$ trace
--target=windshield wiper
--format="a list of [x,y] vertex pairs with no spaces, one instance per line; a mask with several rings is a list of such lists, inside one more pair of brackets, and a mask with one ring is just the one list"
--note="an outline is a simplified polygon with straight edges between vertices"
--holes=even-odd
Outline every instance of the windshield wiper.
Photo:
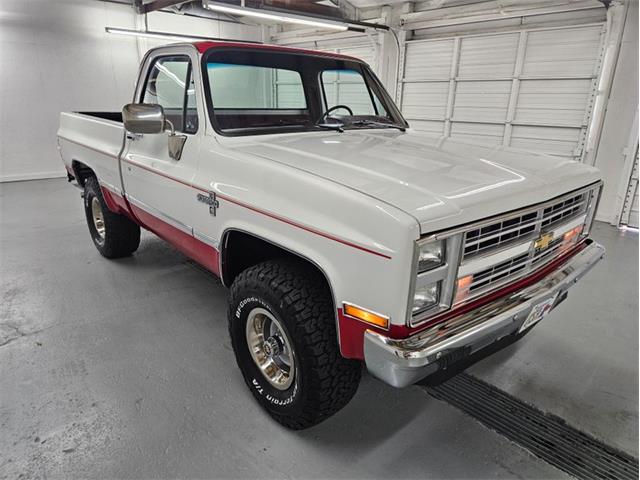
[[405,127],[401,125],[390,123],[381,122],[373,120],[358,120],[351,123],[349,125],[360,126],[365,126],[369,125],[372,126],[376,126],[386,128],[394,128],[403,132],[407,131]]
[[342,123],[317,123],[319,124],[315,124],[315,126],[332,130],[342,133],[344,132],[344,124]]

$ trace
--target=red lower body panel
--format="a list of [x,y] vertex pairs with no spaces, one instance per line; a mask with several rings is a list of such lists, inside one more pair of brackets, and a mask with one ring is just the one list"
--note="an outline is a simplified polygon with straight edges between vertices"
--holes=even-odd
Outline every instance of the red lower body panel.
[[211,246],[199,240],[177,228],[161,220],[135,205],[130,206],[136,218],[140,221],[141,225],[148,229],[203,266],[217,275],[219,275],[219,252]]
[[169,224],[140,208],[127,202],[125,198],[101,186],[101,188],[105,202],[110,210],[116,213],[123,214],[127,216],[143,227],[151,231],[161,238],[169,243],[184,254],[191,258],[218,276],[220,275],[219,266],[219,252],[213,247],[201,241],[179,229]]
[[115,213],[126,215],[137,223],[140,222],[135,218],[134,218],[130,210],[128,202],[120,195],[115,193],[108,189],[103,186],[101,186],[102,195],[108,208]]

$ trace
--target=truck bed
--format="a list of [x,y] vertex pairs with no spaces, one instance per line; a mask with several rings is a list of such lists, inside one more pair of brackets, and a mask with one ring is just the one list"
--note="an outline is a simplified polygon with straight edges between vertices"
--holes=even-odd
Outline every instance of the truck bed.
[[124,130],[121,112],[62,112],[60,116],[60,126],[58,132],[58,140],[61,157],[67,169],[73,173],[76,162],[82,163],[92,169],[103,184],[118,192],[122,190],[119,175],[118,157],[123,144]]
[[112,112],[99,112],[88,111],[84,112],[73,112],[82,115],[94,117],[121,123],[123,122],[122,117],[122,111]]

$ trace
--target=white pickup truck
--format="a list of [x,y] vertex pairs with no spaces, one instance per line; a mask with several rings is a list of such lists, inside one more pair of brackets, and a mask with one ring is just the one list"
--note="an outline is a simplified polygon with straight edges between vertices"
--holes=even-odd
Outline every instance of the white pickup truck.
[[277,421],[296,430],[317,424],[346,405],[356,391],[364,362],[371,375],[400,388],[461,363],[499,341],[518,339],[566,297],[567,290],[604,256],[604,248],[588,238],[602,186],[598,170],[575,161],[503,147],[472,146],[412,130],[369,67],[358,59],[335,54],[256,44],[203,42],[165,46],[149,51],[142,63],[132,103],[119,112],[61,113],[59,149],[70,179],[82,187],[88,229],[96,247],[107,259],[130,255],[139,247],[140,227],[150,230],[217,275],[229,289],[228,326],[237,363],[252,394]]

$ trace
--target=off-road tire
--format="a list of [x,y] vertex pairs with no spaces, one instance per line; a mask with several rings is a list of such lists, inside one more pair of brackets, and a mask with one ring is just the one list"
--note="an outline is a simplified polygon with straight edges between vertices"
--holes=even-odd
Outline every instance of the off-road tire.
[[[107,207],[97,180],[94,176],[85,180],[84,191],[84,206],[87,223],[91,237],[98,251],[106,258],[113,259],[129,256],[138,249],[140,241],[140,227],[127,217],[113,212]],[[92,205],[94,198],[98,201],[101,209],[104,225],[104,234],[99,234],[93,218]]]
[[[314,269],[294,259],[279,259],[258,264],[240,273],[231,286],[228,312],[229,330],[237,362],[248,387],[261,406],[279,423],[289,428],[299,430],[318,424],[343,408],[356,393],[361,375],[362,366],[360,361],[346,359],[341,356],[337,339],[335,313],[331,294],[324,277]],[[285,331],[294,353],[296,367],[293,383],[285,390],[276,389],[263,375],[250,353],[247,341],[246,326],[249,313],[256,308],[265,309],[274,316]]]

